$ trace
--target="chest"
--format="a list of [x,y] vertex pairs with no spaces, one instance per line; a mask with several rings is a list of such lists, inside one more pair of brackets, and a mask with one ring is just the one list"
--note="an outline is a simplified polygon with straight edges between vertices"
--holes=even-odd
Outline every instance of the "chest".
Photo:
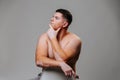
[[[48,40],[48,57],[50,58],[54,58],[54,52],[55,52],[53,48],[50,40]],[[64,41],[66,40],[58,42],[61,48],[64,50],[68,43],[68,41]]]

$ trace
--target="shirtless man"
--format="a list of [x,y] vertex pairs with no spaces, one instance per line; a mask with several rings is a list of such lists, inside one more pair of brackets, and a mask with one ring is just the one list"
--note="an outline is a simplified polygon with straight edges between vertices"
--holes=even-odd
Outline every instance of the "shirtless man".
[[53,68],[57,67],[61,68],[61,69],[64,73],[66,76],[70,76],[75,75],[73,76],[77,75],[74,73],[76,72],[75,67],[77,60],[78,60],[81,49],[81,45],[82,43],[79,37],[73,33],[67,31],[68,28],[72,21],[72,17],[71,13],[67,10],[63,9],[58,9],[53,16],[50,21],[49,27],[48,31],[41,35],[38,41],[37,47],[36,50],[36,64],[38,67],[42,67],[44,70],[44,68],[53,67]]

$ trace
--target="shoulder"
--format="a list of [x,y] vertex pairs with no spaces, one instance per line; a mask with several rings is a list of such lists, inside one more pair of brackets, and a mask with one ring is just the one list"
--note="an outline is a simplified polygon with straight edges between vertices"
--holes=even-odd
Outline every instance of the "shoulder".
[[47,40],[48,36],[47,37],[47,33],[42,33],[44,34],[39,35],[39,40]]
[[71,41],[75,42],[76,44],[76,42],[80,44],[82,43],[82,41],[80,37],[73,33],[69,32],[68,32],[71,39]]
[[47,44],[48,37],[47,33],[42,33],[44,34],[39,35],[38,39],[37,43],[38,41],[38,44]]

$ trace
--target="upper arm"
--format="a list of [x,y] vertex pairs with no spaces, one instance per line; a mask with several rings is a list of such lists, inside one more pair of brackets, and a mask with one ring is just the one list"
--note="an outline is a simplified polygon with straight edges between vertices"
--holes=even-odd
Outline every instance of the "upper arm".
[[36,52],[35,59],[36,57],[36,62],[39,61],[41,56],[47,56],[47,43],[45,34],[44,34],[40,36],[38,40],[38,42],[36,48]]
[[80,39],[72,39],[64,49],[64,51],[66,54],[66,58],[63,60],[68,60],[79,55],[81,50],[81,45],[82,43]]

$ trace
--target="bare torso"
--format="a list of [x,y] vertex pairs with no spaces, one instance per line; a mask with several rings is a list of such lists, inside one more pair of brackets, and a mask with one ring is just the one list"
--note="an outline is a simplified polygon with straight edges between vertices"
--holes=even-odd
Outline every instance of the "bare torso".
[[[77,36],[71,33],[68,33],[63,39],[59,41],[59,43],[61,47],[64,50],[65,47],[67,46],[67,44],[69,44],[69,41],[71,41],[71,39],[72,39],[78,36]],[[48,54],[47,54],[49,58],[55,59],[53,53],[52,45],[51,45],[50,39],[47,37],[47,42],[48,44],[47,45],[48,45],[48,51],[47,50]],[[76,64],[76,59],[75,58],[77,58],[78,56],[75,56],[73,58],[69,59],[68,63],[73,69],[75,71],[75,64]],[[78,54],[80,54],[78,53]],[[47,35],[46,35],[47,36]]]

